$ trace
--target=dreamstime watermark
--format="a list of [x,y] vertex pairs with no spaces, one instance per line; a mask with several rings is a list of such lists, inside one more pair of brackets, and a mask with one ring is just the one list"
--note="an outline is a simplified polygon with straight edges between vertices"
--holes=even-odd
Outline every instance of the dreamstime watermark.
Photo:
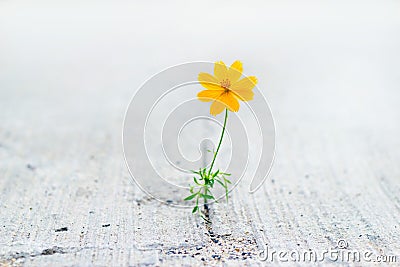
[[396,263],[400,259],[395,255],[386,255],[382,254],[378,255],[368,250],[362,250],[350,249],[347,241],[343,239],[337,240],[337,246],[334,248],[322,249],[314,250],[316,249],[300,250],[276,250],[272,249],[267,246],[258,253],[258,259],[262,261],[273,262],[302,262],[306,263],[319,262],[337,262],[348,263],[357,262],[380,263]]
[[[188,191],[193,178],[190,171],[209,166],[212,159],[212,153],[207,153],[214,151],[222,126],[223,116],[211,116],[208,109],[197,98],[197,93],[203,89],[198,80],[198,73],[203,72],[212,73],[214,69],[214,62],[191,62],[170,67],[158,73],[146,81],[135,93],[126,111],[123,128],[123,145],[125,160],[132,178],[141,189],[150,196],[162,202],[175,206],[189,207],[194,204],[182,201]],[[222,171],[231,173],[232,183],[230,190],[240,182],[247,185],[250,193],[254,192],[261,186],[268,176],[274,158],[275,148],[275,128],[271,110],[261,90],[257,86],[253,89],[254,99],[248,102],[242,102],[239,112],[231,112],[230,121],[226,129],[226,135],[218,160],[218,168]],[[226,192],[222,191],[213,194],[217,199],[224,196]]]

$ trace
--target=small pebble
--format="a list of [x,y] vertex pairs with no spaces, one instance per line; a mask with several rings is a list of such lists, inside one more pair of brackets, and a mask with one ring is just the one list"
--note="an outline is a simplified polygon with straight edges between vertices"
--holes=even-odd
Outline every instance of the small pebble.
[[27,164],[26,167],[30,170],[34,171],[36,168],[36,167],[30,164]]
[[220,259],[222,257],[219,255],[214,254],[213,256],[212,254],[212,258],[216,259]]

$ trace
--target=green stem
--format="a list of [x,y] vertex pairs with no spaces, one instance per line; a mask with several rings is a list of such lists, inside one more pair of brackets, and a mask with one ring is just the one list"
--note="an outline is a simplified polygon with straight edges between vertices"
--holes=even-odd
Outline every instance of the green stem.
[[[208,199],[204,198],[204,207],[206,210],[207,206],[207,200]],[[208,189],[206,185],[204,188],[204,194],[206,195],[208,191]]]
[[215,153],[214,152],[214,157],[209,170],[208,175],[209,176],[210,176],[214,164],[216,159],[216,157],[219,151],[223,138],[226,126],[226,124],[228,116],[228,109],[226,109],[223,127],[221,135],[217,149]]

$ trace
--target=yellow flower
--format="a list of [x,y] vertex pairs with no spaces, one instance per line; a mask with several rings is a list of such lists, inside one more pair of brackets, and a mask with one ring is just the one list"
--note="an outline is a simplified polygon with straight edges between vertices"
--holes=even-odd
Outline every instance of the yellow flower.
[[241,79],[243,67],[241,61],[235,61],[228,69],[223,61],[215,62],[214,71],[214,75],[206,73],[201,73],[198,75],[198,79],[201,85],[207,89],[199,92],[197,96],[200,101],[207,102],[213,101],[210,107],[210,114],[214,116],[222,112],[226,108],[233,112],[237,112],[240,106],[238,100],[245,101],[253,100],[254,93],[252,90],[257,83],[257,78],[254,76],[245,77]]

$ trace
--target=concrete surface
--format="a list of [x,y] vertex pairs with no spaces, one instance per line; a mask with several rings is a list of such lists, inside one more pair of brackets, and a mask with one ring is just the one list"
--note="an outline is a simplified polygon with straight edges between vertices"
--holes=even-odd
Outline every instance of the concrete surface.
[[[314,6],[315,10],[304,9],[305,15],[292,18],[298,26],[297,30],[273,16],[273,12],[293,9],[275,3],[270,11],[253,10],[253,14],[244,13],[244,26],[251,28],[253,18],[263,25],[273,22],[279,23],[258,33],[249,31],[226,51],[223,40],[216,38],[213,44],[204,41],[200,36],[188,34],[194,29],[172,27],[175,23],[189,18],[182,13],[160,25],[151,20],[143,31],[129,26],[142,21],[151,4],[143,4],[136,9],[130,5],[102,6],[90,14],[91,5],[76,4],[79,9],[70,10],[53,4],[21,5],[6,1],[1,3],[0,34],[5,37],[0,44],[0,266],[185,266],[220,265],[237,266],[250,265],[259,266],[272,262],[259,260],[258,253],[264,249],[298,251],[338,248],[338,240],[346,240],[348,250],[369,251],[374,255],[395,255],[400,263],[400,110],[398,33],[399,27],[398,4],[387,1],[366,4],[355,19],[352,15],[359,7],[357,2],[335,6]],[[121,137],[124,112],[134,91],[150,75],[168,66],[193,59],[223,59],[229,62],[239,57],[248,65],[248,72],[257,75],[271,105],[275,118],[277,134],[276,160],[269,178],[259,191],[251,195],[241,186],[234,190],[229,207],[222,203],[210,207],[211,226],[191,215],[189,210],[172,208],[149,198],[132,183],[123,159]],[[193,19],[193,27],[205,35],[213,23]],[[170,36],[149,35],[155,26],[171,30]],[[364,266],[371,263],[336,262],[328,260],[321,264]],[[224,10],[222,3],[210,12],[215,15]],[[228,29],[225,38],[234,40],[234,29]],[[153,17],[169,18],[156,8]],[[179,51],[174,50],[179,40],[187,42]],[[153,43],[162,39],[167,47],[159,48]],[[240,14],[241,7],[235,7],[234,14]],[[295,39],[300,28],[302,38]],[[340,14],[341,17],[317,15]],[[134,32],[139,38],[129,39]],[[286,264],[275,259],[274,264]],[[213,32],[210,37],[220,36]]]

